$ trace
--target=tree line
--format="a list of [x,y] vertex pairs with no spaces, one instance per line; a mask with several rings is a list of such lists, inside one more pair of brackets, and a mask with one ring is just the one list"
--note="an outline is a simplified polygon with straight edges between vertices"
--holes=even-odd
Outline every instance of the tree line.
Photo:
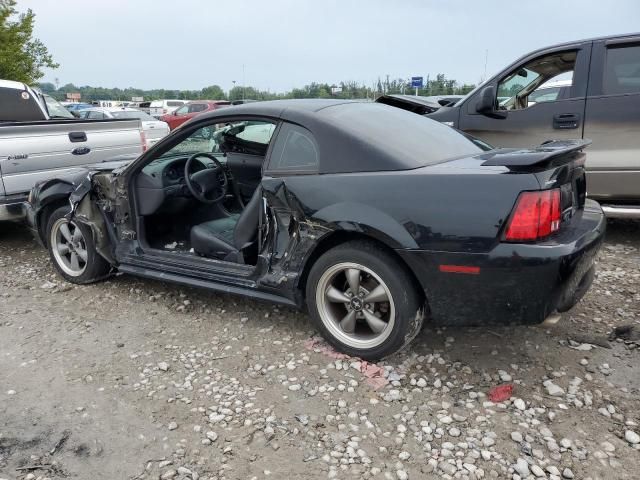
[[[301,98],[373,99],[383,94],[415,94],[415,90],[407,79],[391,79],[387,77],[370,86],[354,81],[345,81],[334,84],[316,82],[281,93],[263,90],[250,86],[236,86],[226,92],[218,85],[212,85],[199,90],[156,89],[148,90],[136,88],[110,88],[86,86],[77,86],[71,83],[59,87],[49,82],[37,84],[41,90],[59,100],[65,100],[68,93],[80,93],[82,101],[107,100],[121,100],[130,101],[132,97],[142,97],[146,100],[163,99],[176,99],[238,100],[242,99],[265,100]],[[455,80],[446,78],[445,74],[437,74],[433,79],[426,77],[423,88],[418,89],[418,95],[440,95],[466,94],[475,87],[470,84],[461,84]]]

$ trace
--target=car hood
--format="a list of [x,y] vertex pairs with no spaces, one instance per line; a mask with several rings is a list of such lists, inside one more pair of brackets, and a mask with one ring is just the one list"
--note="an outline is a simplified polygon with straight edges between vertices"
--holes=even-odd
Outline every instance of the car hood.
[[426,96],[417,96],[407,95],[391,94],[389,95],[383,95],[375,100],[377,103],[381,103],[406,110],[422,115],[434,113],[444,107],[451,107],[454,103],[464,97],[460,95]]

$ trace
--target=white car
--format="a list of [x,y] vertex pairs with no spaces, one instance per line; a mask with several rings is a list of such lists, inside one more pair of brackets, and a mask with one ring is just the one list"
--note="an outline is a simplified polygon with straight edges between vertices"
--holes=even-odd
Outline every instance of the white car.
[[184,105],[190,101],[188,100],[155,100],[150,103],[149,109],[149,114],[154,117],[158,118],[164,115],[173,113],[176,110]]
[[140,119],[145,137],[146,149],[152,146],[169,133],[169,127],[167,123],[156,119],[144,112],[133,108],[119,107],[113,107],[109,108],[89,108],[78,111],[79,118],[83,118],[91,120],[114,119]]

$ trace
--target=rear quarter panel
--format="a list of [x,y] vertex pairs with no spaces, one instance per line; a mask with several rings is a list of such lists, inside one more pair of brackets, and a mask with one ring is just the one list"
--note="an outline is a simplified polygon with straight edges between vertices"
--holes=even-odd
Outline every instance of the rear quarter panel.
[[[336,230],[351,230],[369,235],[396,249],[409,249],[463,252],[487,252],[497,243],[498,235],[512,208],[520,191],[539,189],[539,183],[532,174],[513,174],[503,167],[470,168],[465,172],[462,160],[456,168],[445,165],[421,168],[409,171],[348,174],[302,175],[283,178],[266,178],[263,182],[265,193],[275,199],[277,204],[286,204],[297,222],[306,222],[315,227],[320,235]],[[469,160],[477,165],[477,160]]]

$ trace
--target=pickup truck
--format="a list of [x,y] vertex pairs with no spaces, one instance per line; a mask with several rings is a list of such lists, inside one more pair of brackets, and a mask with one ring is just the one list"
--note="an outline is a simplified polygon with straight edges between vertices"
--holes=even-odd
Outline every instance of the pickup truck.
[[24,207],[29,191],[40,181],[72,175],[84,167],[116,158],[121,160],[134,158],[143,152],[145,141],[140,120],[78,120],[54,99],[22,83],[4,80],[0,80],[0,221],[22,220],[25,214]]
[[[519,147],[537,145],[551,139],[557,140],[583,138],[592,140],[586,162],[588,196],[600,202],[607,216],[622,218],[640,218],[640,33],[568,42],[537,50],[522,57],[489,79],[452,106],[442,106],[425,111],[424,101],[406,96],[383,96],[376,101],[424,114],[429,118],[448,124],[497,147]],[[539,95],[543,88],[560,85],[557,95]]]

